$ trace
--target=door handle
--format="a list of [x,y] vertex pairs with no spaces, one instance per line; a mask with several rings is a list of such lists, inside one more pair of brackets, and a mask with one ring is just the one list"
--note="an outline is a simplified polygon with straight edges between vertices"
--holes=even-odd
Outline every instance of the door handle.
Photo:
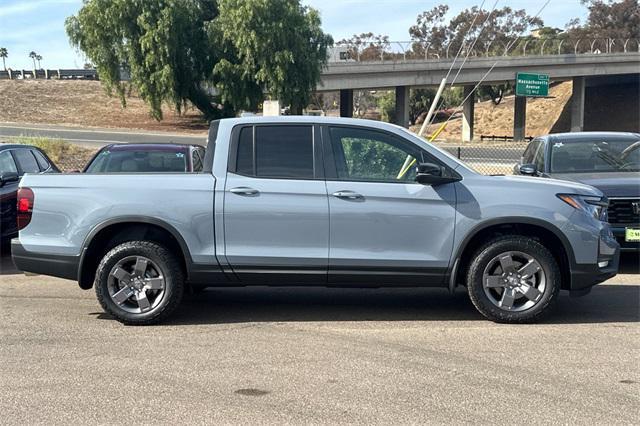
[[337,198],[353,200],[357,200],[364,199],[364,196],[358,193],[352,191],[344,190],[342,191],[338,191],[333,193],[332,195]]
[[259,194],[259,191],[255,189],[248,187],[238,187],[230,189],[230,192],[234,194],[248,196],[254,196]]

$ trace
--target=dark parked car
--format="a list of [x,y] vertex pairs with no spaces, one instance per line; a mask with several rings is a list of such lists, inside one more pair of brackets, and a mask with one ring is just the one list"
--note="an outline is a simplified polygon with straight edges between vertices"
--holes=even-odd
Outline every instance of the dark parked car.
[[203,146],[193,145],[169,144],[112,144],[101,149],[87,165],[83,171],[85,173],[144,173],[201,172],[202,168],[205,150]]
[[534,139],[527,147],[520,162],[515,168],[515,174],[547,177],[584,183],[600,189],[609,199],[608,216],[614,233],[623,250],[632,251],[640,251],[640,133],[606,132],[581,132],[549,135]]
[[20,178],[26,173],[45,173],[60,172],[57,168],[44,152],[35,147],[26,145],[0,144],[0,235],[2,242],[18,235],[16,206],[17,198],[17,191]]

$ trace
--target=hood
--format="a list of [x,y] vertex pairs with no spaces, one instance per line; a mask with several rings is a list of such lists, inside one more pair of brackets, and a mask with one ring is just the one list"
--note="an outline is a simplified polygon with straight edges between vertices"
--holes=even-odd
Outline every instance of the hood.
[[561,180],[550,178],[524,176],[510,175],[508,176],[485,176],[490,179],[493,179],[494,182],[501,181],[510,186],[517,185],[530,186],[539,186],[541,189],[546,188],[557,193],[577,194],[591,196],[603,196],[602,192],[598,189],[588,185],[573,181]]
[[551,178],[580,183],[592,186],[603,192],[606,197],[640,197],[640,173],[636,172],[607,172],[605,173],[563,173],[551,174]]

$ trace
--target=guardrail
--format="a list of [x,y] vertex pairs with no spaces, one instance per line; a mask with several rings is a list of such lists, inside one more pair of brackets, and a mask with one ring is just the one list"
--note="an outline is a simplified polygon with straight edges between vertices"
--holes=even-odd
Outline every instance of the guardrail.
[[97,70],[93,69],[52,69],[18,70],[8,69],[5,71],[0,69],[0,79],[63,79],[79,79],[98,80],[99,78]]
[[537,38],[531,36],[514,38],[500,41],[491,40],[467,43],[460,49],[460,41],[441,46],[426,42],[414,41],[365,40],[355,43],[337,43],[330,47],[329,58],[329,63],[351,62],[426,60],[453,59],[459,50],[461,58],[467,56],[471,57],[534,56],[566,54],[635,53],[640,51],[640,39],[631,38],[627,39],[611,38],[582,38],[574,39],[566,37],[548,38]]

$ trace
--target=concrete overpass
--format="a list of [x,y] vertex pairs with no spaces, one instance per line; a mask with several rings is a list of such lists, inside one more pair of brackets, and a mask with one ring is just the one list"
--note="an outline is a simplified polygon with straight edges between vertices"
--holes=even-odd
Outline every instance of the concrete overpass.
[[[552,81],[573,80],[573,89],[571,123],[571,131],[581,131],[584,126],[584,109],[586,80],[592,77],[640,75],[640,52],[628,53],[572,54],[537,56],[486,58],[469,58],[456,81],[456,85],[465,87],[465,97],[495,63],[494,69],[485,79],[483,84],[494,84],[514,81],[517,72],[530,72],[548,74]],[[396,92],[396,115],[398,124],[406,126],[409,124],[409,88],[437,86],[446,75],[452,62],[451,58],[443,60],[421,60],[365,62],[346,61],[330,63],[323,73],[317,91],[340,91],[341,116],[351,116],[353,109],[353,90],[364,89],[385,89],[394,88]],[[514,139],[521,140],[525,137],[526,117],[526,98],[516,98],[514,113]],[[475,96],[471,95],[463,107],[463,141],[473,140],[473,120]],[[462,60],[457,61],[450,80],[457,72]]]

